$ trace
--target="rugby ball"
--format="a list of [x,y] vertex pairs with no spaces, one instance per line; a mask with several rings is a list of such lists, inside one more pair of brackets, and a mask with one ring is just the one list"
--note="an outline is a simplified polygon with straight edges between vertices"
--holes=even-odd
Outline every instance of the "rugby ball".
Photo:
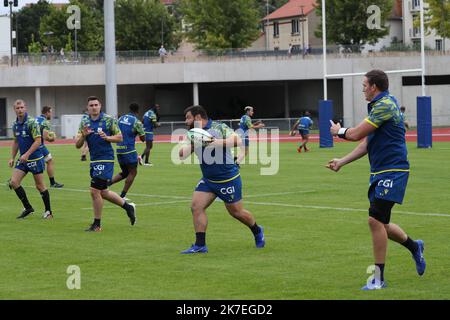
[[208,132],[200,128],[193,128],[188,131],[187,136],[188,140],[195,144],[200,144],[204,146],[208,144],[213,140],[213,136]]

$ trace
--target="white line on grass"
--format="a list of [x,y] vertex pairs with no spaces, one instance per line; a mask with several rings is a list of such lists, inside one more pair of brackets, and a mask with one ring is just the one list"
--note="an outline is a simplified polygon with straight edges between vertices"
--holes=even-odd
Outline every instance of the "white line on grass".
[[[247,203],[257,205],[275,206],[286,207],[299,208],[320,209],[340,211],[367,212],[367,209],[347,208],[325,206],[305,205],[292,204],[269,202],[264,202],[244,201]],[[399,211],[395,210],[392,212],[396,213],[408,215],[423,216],[446,217],[450,218],[450,214],[446,213],[426,213],[406,211]],[[130,193],[127,195],[134,196],[138,196],[154,198],[158,198],[177,199],[185,201],[187,200],[191,200],[191,197],[174,196],[158,195],[136,194]],[[56,189],[58,190],[65,191],[80,192],[87,193],[91,191],[87,190],[75,189],[68,188]],[[243,198],[247,198],[259,196],[264,196],[262,195],[250,195]],[[27,188],[36,188],[33,186],[24,186]],[[161,202],[162,205],[169,202]],[[303,191],[297,192],[289,192],[292,193],[299,193]],[[289,194],[287,193],[279,193],[282,194]],[[268,197],[268,194],[264,195]]]
[[[146,206],[151,206],[166,205],[180,203],[185,203],[189,200],[185,199],[187,200],[179,200],[162,202],[146,203],[141,204],[135,203],[136,207],[139,208]],[[104,206],[103,209],[110,209],[119,208],[118,206]],[[89,208],[83,208],[80,210],[92,210],[92,207],[87,207]]]
[[[367,209],[348,208],[332,207],[325,206],[303,205],[297,205],[281,203],[264,202],[260,202],[246,201],[246,203],[257,205],[274,206],[287,207],[298,208],[319,209],[323,210],[324,209],[328,210],[341,211],[366,212],[367,212]],[[398,211],[394,210],[393,212],[396,213],[408,215],[425,216],[448,217],[450,217],[450,214],[444,213],[424,213],[405,211]]]
[[304,190],[306,191],[301,191],[285,192],[275,193],[259,194],[249,195],[245,195],[244,198],[249,198],[262,197],[271,196],[284,195],[295,194],[312,193],[317,192],[314,190]]

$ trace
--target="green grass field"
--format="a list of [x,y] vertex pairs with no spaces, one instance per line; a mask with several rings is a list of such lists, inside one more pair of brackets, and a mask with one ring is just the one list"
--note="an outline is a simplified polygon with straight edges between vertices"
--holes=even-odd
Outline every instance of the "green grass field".
[[[392,222],[397,223],[414,239],[425,239],[427,270],[423,277],[418,276],[409,252],[397,243],[389,243],[385,275],[389,288],[375,292],[359,291],[368,278],[367,267],[373,263],[370,236],[367,221],[368,162],[366,158],[347,166],[338,174],[323,168],[329,159],[343,155],[355,146],[351,143],[339,143],[332,149],[319,149],[317,144],[311,144],[312,152],[298,155],[292,143],[281,143],[280,148],[280,170],[276,176],[260,176],[260,165],[244,165],[241,170],[244,186],[244,203],[266,230],[266,248],[256,250],[250,230],[229,216],[221,202],[215,202],[208,210],[209,223],[207,235],[209,254],[189,256],[178,254],[194,242],[194,234],[189,206],[193,189],[201,176],[198,165],[173,165],[170,160],[171,144],[156,144],[153,153],[154,167],[141,167],[129,196],[138,206],[138,223],[132,228],[122,209],[106,204],[102,221],[103,232],[92,234],[83,231],[92,221],[88,163],[79,162],[79,151],[73,146],[49,146],[56,162],[56,180],[65,184],[63,189],[50,191],[55,219],[48,221],[41,218],[43,204],[30,176],[26,177],[23,183],[36,213],[21,222],[15,219],[22,207],[14,192],[1,187],[0,226],[0,299],[278,299],[287,300],[310,299],[450,299],[450,283],[448,279],[450,248],[449,242],[450,216],[448,196],[450,185],[447,163],[450,156],[450,143],[435,143],[432,150],[417,149],[414,144],[408,144],[412,170],[404,205],[394,207]],[[68,265],[78,265],[81,270],[81,290],[69,290],[66,285]],[[3,147],[0,151],[0,181],[6,181],[11,176],[7,164],[10,150]],[[122,183],[111,188],[120,192]]]

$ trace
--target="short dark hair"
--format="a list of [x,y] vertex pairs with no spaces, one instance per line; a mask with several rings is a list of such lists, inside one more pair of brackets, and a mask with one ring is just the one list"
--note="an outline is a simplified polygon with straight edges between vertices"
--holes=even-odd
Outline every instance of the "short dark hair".
[[401,111],[405,111],[407,109],[403,106],[401,106],[400,109]]
[[375,84],[377,88],[381,91],[385,91],[389,89],[389,81],[386,73],[381,70],[374,69],[366,73],[365,76],[367,78],[370,85],[374,85]]
[[44,106],[42,109],[42,114],[46,114],[46,113],[51,111],[52,108],[49,106]]
[[87,98],[87,102],[93,101],[96,100],[100,101],[97,96],[90,96]]
[[195,117],[196,115],[200,115],[202,119],[208,119],[208,116],[206,111],[205,108],[199,105],[194,105],[189,107],[184,110],[184,115],[186,115],[189,111]]
[[311,114],[307,109],[304,113],[305,116],[310,116]]
[[136,103],[134,102],[129,105],[129,110],[134,113],[139,113],[139,105]]

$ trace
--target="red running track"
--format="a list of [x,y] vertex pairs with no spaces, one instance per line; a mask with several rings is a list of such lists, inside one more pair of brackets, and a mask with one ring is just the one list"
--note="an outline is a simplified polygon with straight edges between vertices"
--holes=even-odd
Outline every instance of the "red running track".
[[[450,142],[450,128],[437,128],[433,130],[433,142]],[[300,140],[300,136],[297,134],[296,136],[292,137],[287,134],[281,134],[280,137],[280,142],[296,142]],[[157,143],[166,143],[171,141],[171,135],[156,135],[154,141]],[[407,131],[406,136],[406,140],[409,142],[417,142],[417,131]],[[72,139],[60,139],[48,144],[50,145],[55,144],[74,144],[76,140]],[[7,140],[5,141],[0,141],[0,147],[11,146],[13,140]],[[319,134],[313,134],[309,137],[311,142],[319,142]],[[346,142],[346,141],[335,137],[335,142]],[[250,140],[255,140],[254,138]]]

